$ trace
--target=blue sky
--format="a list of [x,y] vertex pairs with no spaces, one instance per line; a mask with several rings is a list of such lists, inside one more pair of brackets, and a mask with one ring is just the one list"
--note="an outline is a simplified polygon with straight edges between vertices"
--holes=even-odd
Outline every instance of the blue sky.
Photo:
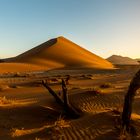
[[15,56],[40,44],[48,40],[59,36],[63,36],[69,39],[92,52],[105,58],[113,54],[117,54],[134,58],[140,58],[140,0],[0,0],[0,58]]

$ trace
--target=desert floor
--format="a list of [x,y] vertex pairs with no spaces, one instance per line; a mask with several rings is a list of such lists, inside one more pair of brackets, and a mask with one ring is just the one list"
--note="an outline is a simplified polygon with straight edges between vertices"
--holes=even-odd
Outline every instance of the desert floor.
[[[120,69],[110,70],[77,69],[54,70],[42,73],[41,72],[35,73],[18,73],[14,74],[10,73],[0,74],[0,140],[50,140],[54,139],[59,140],[104,140],[109,139],[111,140],[120,139],[120,118],[123,106],[124,96],[127,92],[128,87],[130,82],[132,78],[136,72],[140,67],[138,66],[121,66]],[[61,85],[61,78],[64,78],[68,75],[70,75],[69,85],[67,85],[70,103],[82,112],[80,117],[77,119],[71,119],[63,115],[63,109],[56,102],[52,95],[41,85],[41,80],[46,79],[48,80],[51,88],[57,93],[62,92]],[[140,97],[138,92],[136,96],[134,101],[132,118],[134,125],[137,130],[138,134],[140,134]],[[140,139],[138,135],[137,137],[133,137],[133,139]],[[95,95],[95,90],[97,92]]]

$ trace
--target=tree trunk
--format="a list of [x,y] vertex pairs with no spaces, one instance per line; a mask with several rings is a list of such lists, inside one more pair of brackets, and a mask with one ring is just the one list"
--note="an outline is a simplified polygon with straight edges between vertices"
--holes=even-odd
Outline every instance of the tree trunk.
[[64,80],[62,78],[62,88],[63,94],[64,106],[67,107],[69,103],[68,101],[68,97],[66,84]]
[[46,88],[47,88],[47,89],[56,100],[56,102],[64,108],[64,112],[65,111],[67,116],[71,118],[76,118],[80,117],[80,113],[74,108],[69,104],[67,93],[67,89],[64,81],[62,78],[62,82],[63,96],[63,100],[48,86],[47,83],[48,82],[42,81],[43,86]]
[[124,130],[125,128],[127,132],[130,133],[131,133],[131,126],[130,122],[131,118],[132,108],[133,103],[135,94],[136,94],[137,89],[139,89],[140,87],[140,69],[135,75],[131,82],[127,93],[125,97],[123,110],[122,117],[122,127]]
[[57,97],[57,94],[48,86],[47,81],[43,80],[42,83],[43,85],[49,92],[55,99],[58,104],[63,105],[63,101],[61,99],[61,97],[60,99],[58,95]]

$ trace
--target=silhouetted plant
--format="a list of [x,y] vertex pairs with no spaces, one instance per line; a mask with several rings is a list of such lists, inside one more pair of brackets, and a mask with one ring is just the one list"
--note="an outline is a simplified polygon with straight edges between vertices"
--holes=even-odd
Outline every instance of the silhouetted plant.
[[66,85],[70,84],[69,83],[70,77],[70,75],[67,75],[66,79],[65,82],[66,80]]
[[134,99],[135,94],[136,96],[136,92],[140,87],[140,69],[135,75],[130,84],[127,94],[125,96],[123,111],[122,116],[122,126],[123,130],[128,132],[129,133],[130,133],[134,135],[136,134],[135,128],[130,124],[131,120],[132,106]]
[[111,83],[103,83],[105,84],[102,84],[101,83],[100,88],[108,88],[112,87]]

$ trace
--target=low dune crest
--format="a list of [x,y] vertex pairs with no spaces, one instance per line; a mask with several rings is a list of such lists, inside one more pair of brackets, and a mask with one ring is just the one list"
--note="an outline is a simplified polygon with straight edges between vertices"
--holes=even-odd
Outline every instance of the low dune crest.
[[[4,65],[9,65],[8,63],[11,63],[10,65],[12,65],[13,62],[14,64],[14,69],[16,69],[15,63],[19,64],[17,66],[25,64],[24,65],[24,66],[31,65],[26,69],[36,70],[46,70],[51,69],[68,67],[68,68],[72,67],[73,68],[91,68],[108,69],[112,69],[113,67],[113,65],[111,63],[104,59],[90,52],[74,43],[63,37],[59,37],[50,40],[40,45],[13,58],[7,59],[4,61],[9,62]],[[21,71],[27,70],[25,69],[27,68],[23,67],[21,68],[23,69],[17,69]],[[3,62],[2,65],[4,64]]]

